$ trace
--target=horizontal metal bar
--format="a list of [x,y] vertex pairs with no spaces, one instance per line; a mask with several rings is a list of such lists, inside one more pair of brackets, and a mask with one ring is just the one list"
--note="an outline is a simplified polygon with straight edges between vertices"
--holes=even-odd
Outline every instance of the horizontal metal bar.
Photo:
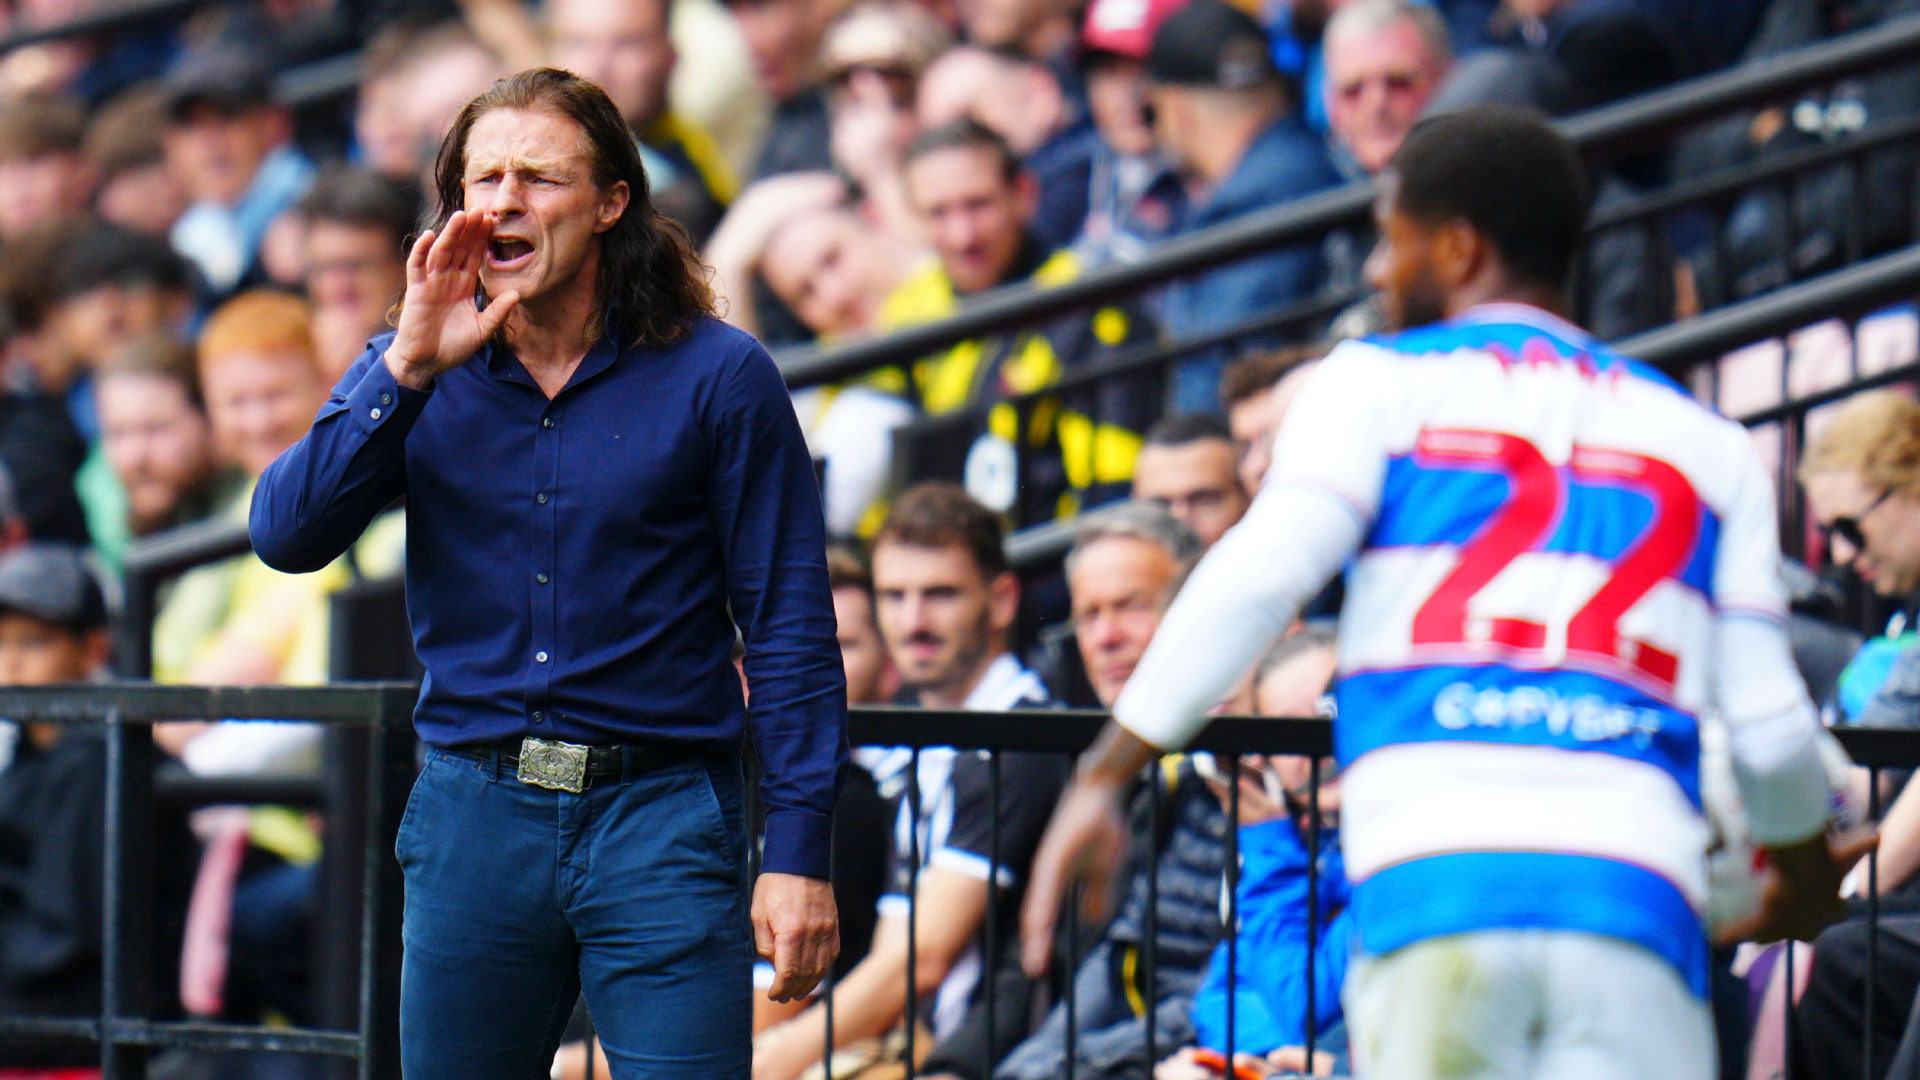
[[790,387],[798,388],[842,379],[881,366],[904,363],[969,338],[1100,305],[1174,279],[1191,275],[1294,243],[1319,241],[1328,231],[1366,219],[1373,201],[1372,183],[1360,182],[1300,199],[1199,232],[1166,240],[1138,263],[1100,266],[1069,282],[1043,289],[1025,285],[1007,286],[978,295],[953,316],[822,350],[814,347],[783,351],[777,359]]
[[165,766],[156,772],[154,794],[157,803],[171,807],[190,808],[227,804],[320,807],[324,800],[324,788],[319,778],[310,776],[199,776],[186,771],[184,767],[174,764]]
[[[258,1051],[348,1057],[356,1057],[362,1052],[362,1039],[358,1034],[307,1029],[241,1025],[196,1021],[164,1022],[116,1019],[107,1029],[111,1042],[123,1045],[233,1051]],[[101,1022],[95,1018],[0,1017],[0,1039],[32,1039],[53,1042],[101,1043]]]
[[1798,396],[1784,403],[1737,417],[1737,421],[1748,428],[1782,420],[1794,415],[1802,414],[1860,392],[1892,385],[1920,377],[1920,361],[1902,365],[1868,376],[1854,378],[1842,385]]
[[[891,706],[870,706],[850,709],[849,737],[853,745],[936,746],[1028,752],[1077,753],[1090,746],[1108,715],[1102,711],[1077,709],[1021,709],[1002,712],[983,712]],[[1234,753],[1326,754],[1332,751],[1331,722],[1321,718],[1218,717],[1189,749]]]
[[252,549],[247,523],[222,519],[177,527],[134,541],[128,546],[124,566],[128,575],[162,576],[183,571],[216,560],[249,553]]
[[[882,366],[904,363],[967,339],[1106,303],[1173,279],[1188,276],[1293,243],[1317,242],[1328,232],[1366,218],[1375,195],[1372,183],[1360,181],[1240,218],[1206,230],[1164,241],[1138,263],[1100,267],[1064,285],[1041,289],[1027,285],[1009,286],[982,294],[950,317],[827,348],[807,347],[783,351],[777,358],[791,388],[841,380]],[[1692,123],[1770,102],[1783,94],[1920,56],[1920,13],[1827,42],[1649,93],[1563,121],[1560,128],[1594,160],[1607,160],[1669,136]]]
[[145,1046],[228,1051],[257,1051],[357,1058],[363,1050],[363,1041],[358,1034],[295,1028],[276,1028],[195,1021],[177,1022],[115,1021],[109,1029],[116,1043]]
[[1739,194],[1766,182],[1863,154],[1869,154],[1901,142],[1920,138],[1920,115],[1915,115],[1864,131],[1858,135],[1823,143],[1696,179],[1676,183],[1653,194],[1595,212],[1586,226],[1589,234],[1635,222],[1714,199]]
[[1611,351],[1672,371],[1701,360],[1715,357],[1762,339],[1780,336],[1830,318],[1853,316],[1920,295],[1920,244],[1819,277],[1626,339],[1611,346]]
[[376,709],[391,719],[409,715],[418,694],[414,684],[389,682],[343,683],[311,687],[210,687],[160,685],[138,682],[0,688],[0,717],[22,722],[61,723],[97,723],[110,716],[122,722],[137,723],[182,719],[229,719],[364,723]]
[[1777,101],[1780,97],[1851,75],[1893,66],[1920,56],[1920,15],[1906,15],[1872,28],[1851,32],[1821,43],[1742,64],[1724,71],[1690,80],[1571,117],[1560,128],[1594,160],[1609,160],[1645,147],[1694,124]]
[[1920,729],[1837,726],[1829,729],[1847,751],[1856,765],[1871,767],[1913,768],[1920,765]]
[[29,1039],[65,1042],[99,1042],[100,1026],[98,1018],[33,1017],[0,1015],[0,1043],[13,1039]]
[[1025,571],[1060,561],[1071,547],[1075,531],[1079,523],[1077,518],[1066,518],[1048,522],[1016,531],[1006,537],[1005,548],[1009,564],[1017,571]]

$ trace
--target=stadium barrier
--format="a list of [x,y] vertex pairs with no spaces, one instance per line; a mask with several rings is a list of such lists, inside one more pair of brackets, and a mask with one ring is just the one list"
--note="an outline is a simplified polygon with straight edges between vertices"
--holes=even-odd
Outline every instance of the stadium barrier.
[[[0,714],[20,721],[104,725],[107,740],[101,1014],[95,1017],[0,1017],[0,1046],[19,1039],[98,1045],[106,1080],[144,1078],[150,1052],[173,1047],[215,1051],[254,1050],[350,1060],[361,1079],[396,1076],[399,894],[392,846],[417,756],[407,723],[417,688],[403,683],[260,689],[169,687],[121,682],[107,685],[0,689]],[[152,985],[154,853],[150,810],[158,788],[149,723],[192,718],[294,719],[365,728],[378,751],[367,757],[362,835],[353,839],[367,884],[359,896],[357,1021],[347,1031],[155,1020],[159,989]],[[851,710],[850,737],[855,744],[909,749],[905,803],[913,820],[907,971],[914,967],[913,921],[923,802],[918,770],[921,752],[940,747],[988,752],[994,809],[1001,799],[1000,762],[1005,752],[1076,755],[1089,745],[1106,717],[1089,710],[1018,710],[1000,713],[869,706]],[[1308,755],[1314,762],[1308,792],[1309,905],[1317,903],[1317,865],[1322,843],[1319,759],[1332,752],[1331,725],[1324,719],[1229,717],[1218,719],[1192,748],[1217,754],[1237,781],[1243,753]],[[1920,765],[1920,730],[1841,728],[1835,732],[1858,764],[1870,770],[1876,818],[1881,770]],[[1229,983],[1243,960],[1238,953],[1238,784],[1228,785],[1223,927]],[[1869,971],[1863,992],[1864,1015],[1873,1016],[1878,945],[1878,863],[1870,857],[1864,902],[1869,928]],[[286,790],[260,788],[253,782],[206,786],[195,798],[286,801]],[[1305,1046],[1315,1049],[1314,950],[1320,913],[1309,907]],[[1158,960],[1157,903],[1148,903],[1140,982],[1152,989]],[[1164,771],[1153,767],[1144,788],[1150,836],[1161,836]],[[1000,925],[995,904],[988,904],[983,931],[984,956],[997,957],[1018,929]],[[1059,962],[1069,1047],[1077,1041],[1076,997],[1070,954]],[[1062,913],[1068,954],[1087,943],[1072,898]],[[1160,1044],[1149,997],[1142,1050],[1152,1062],[1174,1049]],[[1235,996],[1227,995],[1226,1049],[1237,1049]],[[1160,897],[1157,857],[1144,860],[1148,896]],[[996,814],[989,862],[1004,866]],[[915,1031],[906,1026],[908,1077],[914,1076]],[[914,980],[906,980],[909,1017],[919,1010]],[[330,845],[340,847],[348,831],[330,821]],[[828,1057],[832,1056],[832,1007],[826,1007]],[[1069,1055],[1063,1076],[1073,1078],[1078,1066]],[[990,1031],[1001,1021],[987,1005]],[[1870,1035],[1867,1076],[1874,1076]]]
[[[1319,242],[1331,233],[1366,224],[1376,194],[1372,182],[1359,181],[1162,243],[1138,262],[1098,267],[1072,281],[1054,287],[1010,286],[984,293],[950,317],[875,336],[822,347],[786,349],[776,358],[793,389],[856,378],[880,368],[901,365],[954,344],[1126,299],[1176,279],[1192,276],[1262,252],[1295,244]],[[1567,118],[1559,126],[1594,164],[1614,161],[1660,146],[1700,123],[1779,103],[1789,94],[1920,59],[1920,17],[1918,13],[1753,64],[1739,66]],[[1796,159],[1788,166],[1769,161],[1750,183],[1768,183],[1813,165]],[[1868,148],[1840,139],[1834,152],[1839,158]],[[1635,212],[1630,205],[1618,211],[1630,224]],[[1852,138],[1879,137],[1877,126]],[[1913,139],[1910,132],[1885,138],[1895,142]],[[1655,213],[1650,202],[1639,210],[1649,216]]]

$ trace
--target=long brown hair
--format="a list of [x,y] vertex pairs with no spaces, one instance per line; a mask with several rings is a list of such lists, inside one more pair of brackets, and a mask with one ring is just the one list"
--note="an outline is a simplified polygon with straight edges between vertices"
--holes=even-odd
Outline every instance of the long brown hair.
[[499,80],[463,108],[442,141],[436,164],[436,228],[464,205],[463,181],[466,149],[472,127],[482,115],[498,109],[545,110],[573,120],[585,131],[590,145],[594,183],[604,190],[624,180],[632,191],[629,205],[615,225],[601,236],[598,297],[631,345],[668,344],[688,332],[699,317],[712,314],[715,300],[707,281],[708,272],[681,226],[660,214],[654,206],[633,134],[617,109],[598,85],[562,70],[537,67]]

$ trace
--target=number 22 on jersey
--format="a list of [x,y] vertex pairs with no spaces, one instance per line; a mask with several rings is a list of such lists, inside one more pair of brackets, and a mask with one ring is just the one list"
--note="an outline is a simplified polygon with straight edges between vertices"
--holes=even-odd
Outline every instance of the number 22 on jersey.
[[1505,477],[1510,488],[1506,500],[1458,551],[1458,562],[1417,610],[1411,627],[1414,647],[1468,647],[1539,659],[1551,640],[1547,625],[1520,617],[1470,617],[1470,601],[1519,556],[1538,550],[1552,536],[1568,507],[1570,483],[1619,488],[1648,498],[1654,509],[1649,525],[1611,564],[1606,580],[1567,621],[1564,638],[1568,655],[1626,665],[1663,688],[1672,689],[1679,661],[1672,653],[1620,633],[1619,620],[1660,581],[1675,574],[1692,554],[1700,528],[1700,499],[1686,478],[1668,462],[1628,451],[1574,446],[1567,466],[1557,468],[1527,439],[1508,433],[1453,429],[1432,429],[1421,432],[1414,457],[1427,467],[1490,471]]

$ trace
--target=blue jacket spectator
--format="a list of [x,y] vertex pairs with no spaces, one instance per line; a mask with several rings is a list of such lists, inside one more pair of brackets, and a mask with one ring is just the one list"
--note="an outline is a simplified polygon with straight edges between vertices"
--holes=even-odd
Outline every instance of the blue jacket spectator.
[[[1165,150],[1175,159],[1195,198],[1178,232],[1195,232],[1337,185],[1341,179],[1326,155],[1324,141],[1310,133],[1298,117],[1257,22],[1221,0],[1197,0],[1166,20],[1156,34],[1147,60],[1157,132]],[[1317,244],[1285,248],[1178,283],[1165,294],[1163,325],[1172,340],[1226,328],[1314,293],[1320,286],[1324,270]],[[1176,412],[1216,412],[1218,377],[1231,355],[1224,349],[1186,360],[1176,369],[1170,409]]]
[[[1239,842],[1242,870],[1238,891],[1240,931],[1233,984],[1234,1053],[1266,1054],[1283,1046],[1304,1044],[1308,996],[1309,857],[1307,843],[1291,817],[1241,827]],[[1316,923],[1312,945],[1315,1038],[1323,1040],[1342,1019],[1340,995],[1354,943],[1349,903],[1351,891],[1333,829],[1322,832],[1318,862]],[[1200,1045],[1225,1052],[1227,1046],[1227,949],[1224,943],[1215,949],[1205,980],[1194,1000],[1192,1017]]]

